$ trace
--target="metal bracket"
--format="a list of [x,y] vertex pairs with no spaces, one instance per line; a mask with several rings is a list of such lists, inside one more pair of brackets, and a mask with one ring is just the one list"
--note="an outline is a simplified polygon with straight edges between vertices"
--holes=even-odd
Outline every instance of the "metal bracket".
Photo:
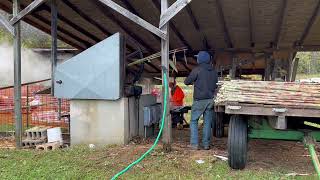
[[286,108],[273,108],[272,111],[276,113],[284,113],[288,111]]
[[227,106],[227,109],[234,110],[239,110],[243,107],[239,106]]

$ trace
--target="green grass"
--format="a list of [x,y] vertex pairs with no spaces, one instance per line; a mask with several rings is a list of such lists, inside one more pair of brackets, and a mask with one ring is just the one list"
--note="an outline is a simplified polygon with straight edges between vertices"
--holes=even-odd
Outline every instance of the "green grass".
[[320,74],[297,74],[296,80],[297,79],[298,80],[303,79],[316,78],[320,78]]
[[[0,150],[0,175],[1,179],[89,179],[108,179],[127,165],[144,152],[146,148],[141,149],[137,151],[137,146],[132,146],[128,147],[111,147],[92,150],[85,147],[78,147],[68,148],[60,150],[47,152],[28,150]],[[220,161],[208,156],[201,158],[206,162],[203,164],[198,164],[194,161],[200,157],[192,157],[188,154],[175,151],[168,154],[163,154],[159,148],[154,153],[124,175],[121,179],[246,179],[287,179],[287,177],[279,171],[270,172],[263,170],[252,170],[234,171],[229,168],[226,162]]]

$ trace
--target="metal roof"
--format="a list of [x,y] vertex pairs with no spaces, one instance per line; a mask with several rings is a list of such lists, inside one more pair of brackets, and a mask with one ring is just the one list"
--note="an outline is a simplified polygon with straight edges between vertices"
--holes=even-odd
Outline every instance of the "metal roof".
[[[192,52],[203,49],[237,51],[260,51],[278,49],[282,49],[305,50],[309,49],[316,50],[320,49],[320,18],[319,14],[320,0],[216,0],[193,0],[190,4],[179,13],[170,23],[170,49],[182,47],[188,47],[189,51]],[[86,49],[107,37],[117,32],[123,33],[127,38],[128,47],[127,50],[131,52],[137,49],[137,43],[147,55],[160,51],[160,39],[156,36],[105,6],[96,0],[58,0],[58,38],[63,41],[81,50]],[[158,26],[160,17],[160,4],[159,0],[113,0],[118,4],[146,20],[155,26]],[[36,27],[45,32],[50,33],[50,4],[47,2],[39,7],[29,15],[24,18],[24,21]],[[0,8],[11,14],[12,9],[12,0],[0,0]],[[160,61],[152,61],[153,65],[146,66],[148,72],[159,72]],[[21,8],[24,8],[32,2],[32,0],[21,0]],[[187,67],[180,63],[177,67],[183,71],[188,71]],[[170,0],[171,5],[175,0]]]

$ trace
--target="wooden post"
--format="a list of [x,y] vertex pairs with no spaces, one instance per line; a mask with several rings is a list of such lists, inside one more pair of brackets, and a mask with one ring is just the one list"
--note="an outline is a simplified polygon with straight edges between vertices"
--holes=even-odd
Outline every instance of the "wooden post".
[[[167,23],[163,26],[162,26],[161,30],[167,34],[166,40],[162,39],[161,40],[161,63],[164,68],[165,66],[167,77],[162,77],[162,82],[163,86],[162,90],[163,96],[164,99],[164,79],[166,78],[168,83],[169,81],[169,24]],[[168,95],[166,100],[167,102],[167,112],[165,120],[165,125],[163,131],[163,135],[162,139],[163,143],[163,147],[164,151],[168,152],[171,151],[172,135],[172,130],[171,126],[172,126],[171,122],[170,109],[169,104],[170,100]],[[161,13],[163,13],[167,10],[168,6],[168,0],[161,0]],[[163,98],[163,106],[165,101]],[[165,69],[161,70],[164,71],[164,70]]]
[[297,70],[299,62],[299,58],[295,58],[292,63],[292,65],[290,77],[290,81],[293,82],[297,79],[296,78]]
[[56,0],[51,0],[51,70],[52,68],[51,75],[51,93],[53,97],[54,95],[54,83],[55,85],[54,73],[56,68],[57,62],[57,9]]
[[265,67],[264,80],[266,81],[270,81],[271,79],[271,63],[272,63],[270,58],[267,54],[265,57]]
[[[21,97],[21,31],[20,22],[17,22],[14,26],[14,78],[14,104],[15,122],[15,126],[16,126],[15,130],[16,148],[20,148],[22,144],[22,130],[23,126],[22,122]],[[15,16],[19,13],[20,7],[20,0],[13,0],[13,16]]]
[[278,62],[277,64],[278,61],[273,58],[271,59],[272,67],[271,80],[274,81],[275,81],[277,74]]
[[237,63],[237,59],[235,55],[232,55],[232,66],[230,70],[229,69],[229,73],[230,79],[235,79],[236,77]]

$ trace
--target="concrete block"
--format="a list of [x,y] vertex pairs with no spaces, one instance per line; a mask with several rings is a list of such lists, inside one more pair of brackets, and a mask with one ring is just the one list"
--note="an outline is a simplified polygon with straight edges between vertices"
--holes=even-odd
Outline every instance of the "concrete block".
[[54,150],[61,148],[60,142],[51,142],[53,143],[49,143],[41,144],[36,146],[36,150],[43,150],[47,151]]
[[35,147],[37,145],[42,144],[46,142],[45,140],[33,140],[27,139],[22,141],[22,146],[25,147]]

